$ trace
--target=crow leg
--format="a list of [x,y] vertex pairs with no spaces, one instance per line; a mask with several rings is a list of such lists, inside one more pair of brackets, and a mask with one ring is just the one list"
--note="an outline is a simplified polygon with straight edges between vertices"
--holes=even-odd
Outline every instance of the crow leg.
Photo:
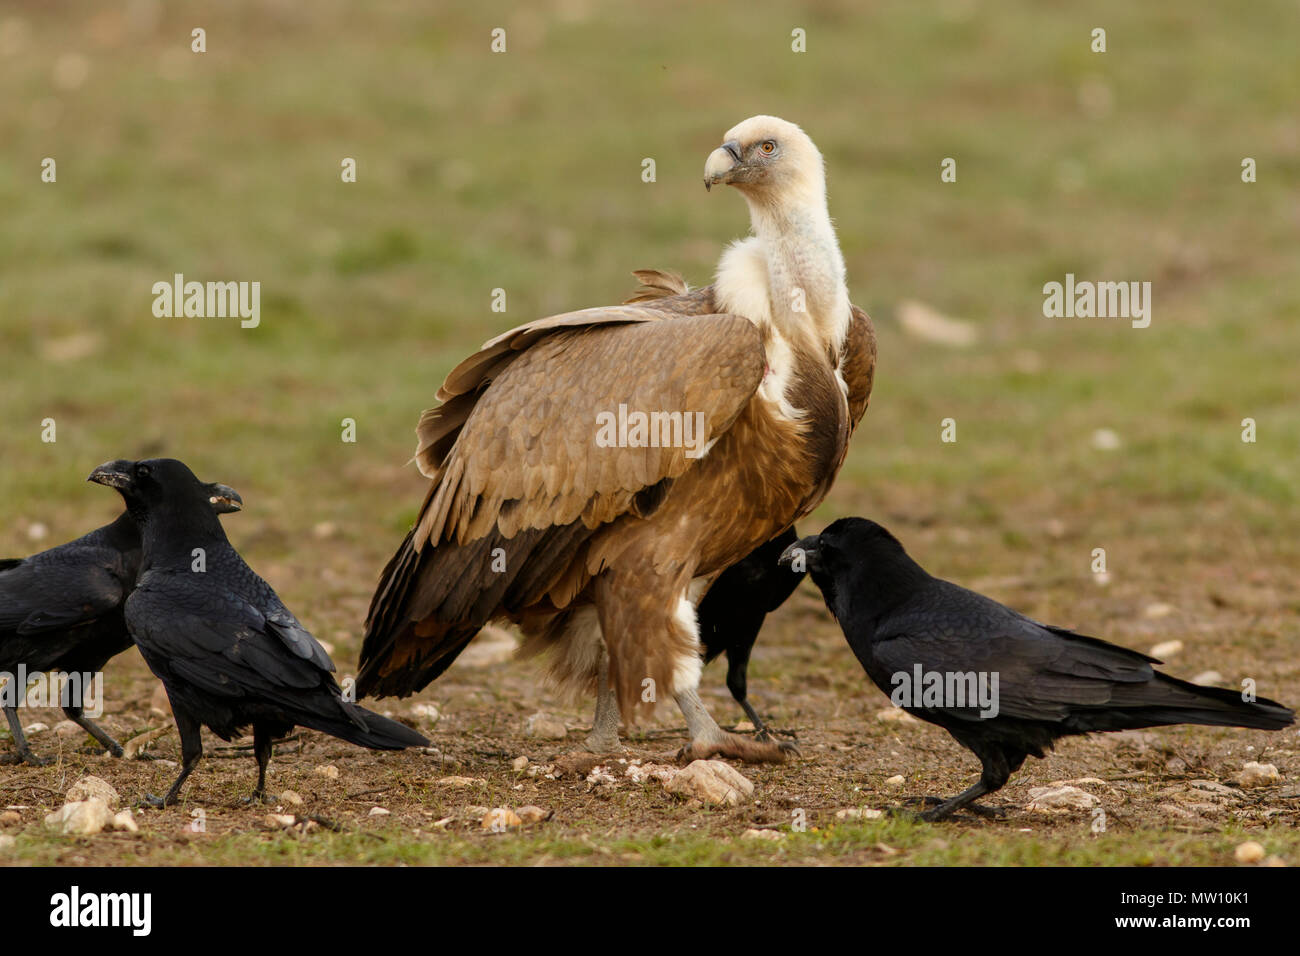
[[[729,650],[728,657],[727,685],[733,697],[740,705],[756,730],[755,739],[764,742],[773,740],[773,731],[769,729],[747,698],[747,668],[749,657],[749,648],[736,652],[735,658]],[[796,756],[801,756],[797,746],[792,742],[788,744],[789,752]],[[785,731],[776,731],[791,736],[795,735]]]
[[770,734],[764,723],[747,699],[747,670],[750,654],[750,648],[736,648],[727,650],[728,669],[727,669],[726,684],[734,700],[740,705],[755,728],[757,740],[770,740]]
[[114,757],[122,757],[124,752],[120,744],[111,736],[90,719],[84,716],[81,705],[68,705],[63,707],[64,714],[81,727],[105,748]]
[[789,756],[798,754],[797,748],[787,742],[758,741],[748,737],[723,731],[711,716],[693,688],[676,693],[675,700],[686,719],[690,742],[679,751],[677,758],[682,762],[719,756],[725,756],[749,762],[784,762]]
[[982,816],[999,817],[998,811],[974,804],[975,800],[984,795],[995,792],[1003,787],[1014,770],[1019,768],[1025,758],[1025,753],[1007,753],[999,748],[982,748],[976,752],[982,763],[981,778],[973,786],[920,815],[921,820],[933,822],[946,819],[959,810],[965,809]]
[[[998,808],[990,807],[975,803],[970,803],[960,809],[979,816],[994,819],[1003,819],[1006,815],[1005,811]],[[928,796],[909,798],[902,802],[907,803],[918,803],[923,805],[936,807],[942,805],[946,802],[942,797]]]
[[956,796],[942,802],[936,808],[920,813],[920,818],[925,821],[932,822],[946,819],[956,812],[964,808],[972,809],[974,813],[973,801],[990,792],[988,787],[982,778],[972,786]]
[[5,714],[17,753],[3,762],[10,763],[25,763],[35,766],[44,766],[52,763],[52,758],[44,758],[36,756],[30,749],[25,736],[15,707],[4,707]]
[[273,749],[273,736],[262,724],[254,724],[254,754],[258,768],[258,781],[252,794],[247,798],[246,803],[261,802],[270,802],[266,795],[266,776]]
[[165,796],[161,798],[147,793],[141,803],[157,808],[171,806],[178,802],[179,794],[185,781],[195,768],[203,755],[201,732],[201,725],[186,712],[177,708],[174,702],[172,708],[181,743],[182,753],[182,770]]
[[583,749],[598,754],[617,752],[620,748],[618,733],[620,719],[619,710],[616,697],[609,683],[608,672],[609,665],[607,652],[602,644],[597,680],[598,692],[593,728],[584,740]]
[[738,701],[756,731],[756,739],[766,741],[771,739],[771,733],[763,721],[754,708],[747,699],[738,699]]

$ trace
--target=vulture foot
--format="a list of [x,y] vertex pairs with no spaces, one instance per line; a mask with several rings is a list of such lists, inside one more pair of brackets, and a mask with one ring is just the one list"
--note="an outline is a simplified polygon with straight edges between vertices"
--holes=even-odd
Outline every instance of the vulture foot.
[[686,719],[690,742],[677,753],[677,760],[684,762],[716,756],[729,757],[752,763],[781,763],[799,752],[794,745],[786,742],[763,741],[722,730],[708,713],[694,688],[679,691],[675,696],[676,701]]
[[798,749],[788,742],[765,742],[749,737],[727,732],[720,732],[707,738],[692,740],[677,753],[678,762],[686,763],[698,759],[709,759],[716,756],[729,757],[751,763],[783,763],[790,757],[799,755]]
[[624,752],[624,750],[616,733],[599,733],[596,728],[584,738],[581,750],[594,754],[607,754]]

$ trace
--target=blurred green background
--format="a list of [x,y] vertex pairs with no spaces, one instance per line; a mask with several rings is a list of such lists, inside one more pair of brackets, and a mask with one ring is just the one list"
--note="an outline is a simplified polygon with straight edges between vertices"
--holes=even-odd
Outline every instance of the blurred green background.
[[[822,149],[853,299],[875,317],[881,344],[876,393],[840,480],[819,517],[863,512],[891,524],[933,569],[964,580],[1023,574],[1036,585],[1018,604],[1045,616],[1109,595],[1111,614],[1156,596],[1195,606],[1207,588],[1253,587],[1262,594],[1252,645],[1266,653],[1270,636],[1295,651],[1300,323],[1300,118],[1296,4],[1007,3],[617,4],[580,0],[528,4],[7,2],[0,9],[0,427],[0,549],[29,554],[104,523],[119,505],[83,477],[103,459],[169,454],[242,491],[247,512],[226,522],[234,541],[322,636],[356,634],[373,581],[418,506],[424,482],[408,465],[416,420],[450,366],[495,333],[543,314],[621,300],[632,288],[632,268],[676,268],[695,285],[707,283],[723,244],[749,227],[738,195],[701,189],[702,162],[730,126],[752,113],[774,113],[801,124]],[[1153,282],[1153,324],[1137,331],[1122,319],[1044,319],[1042,285],[1065,276]],[[155,319],[151,286],[180,272],[189,279],[261,281],[261,327],[247,331],[232,319]],[[979,337],[965,348],[906,333],[896,315],[908,299],[967,324]],[[1106,546],[1116,586],[1104,593],[1086,583],[1090,550]],[[957,418],[958,443],[939,442],[940,419]],[[1242,418],[1258,420],[1258,443],[1241,443]],[[57,184],[40,182],[42,158],[57,159]],[[358,182],[340,182],[342,158],[358,160]],[[358,443],[340,442],[342,418],[357,420]],[[940,182],[942,158],[957,159],[958,182]],[[57,419],[57,443],[40,442],[43,418]],[[1245,156],[1258,161],[1258,183],[1240,181]],[[495,287],[508,291],[508,313],[489,310]],[[1090,51],[1092,28],[1107,30],[1107,53]],[[205,28],[207,53],[190,52],[192,28]],[[641,182],[642,158],[657,160],[657,183]],[[494,27],[506,29],[507,53],[489,51]],[[791,52],[793,29],[806,30],[807,53]],[[1113,431],[1118,448],[1097,448],[1097,430]]]

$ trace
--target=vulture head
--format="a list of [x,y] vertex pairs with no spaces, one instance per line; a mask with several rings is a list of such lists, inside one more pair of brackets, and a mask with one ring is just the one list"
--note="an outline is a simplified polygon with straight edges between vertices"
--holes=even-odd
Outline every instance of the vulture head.
[[[705,185],[725,184],[737,188],[749,207],[753,235],[733,243],[724,251],[715,276],[716,297],[721,310],[745,316],[764,329],[776,329],[780,338],[800,342],[804,351],[838,353],[851,317],[843,259],[828,208],[823,157],[808,135],[797,125],[773,116],[759,115],[743,121],[724,134],[723,143],[708,156],[704,174]],[[777,375],[773,389],[783,394],[785,377]],[[769,362],[777,347],[769,345]]]
[[781,198],[795,199],[825,195],[824,166],[822,156],[812,141],[797,125],[773,116],[759,115],[745,120],[727,132],[721,145],[711,153],[706,162],[704,177],[706,189],[718,184],[733,185],[749,199],[774,203]]

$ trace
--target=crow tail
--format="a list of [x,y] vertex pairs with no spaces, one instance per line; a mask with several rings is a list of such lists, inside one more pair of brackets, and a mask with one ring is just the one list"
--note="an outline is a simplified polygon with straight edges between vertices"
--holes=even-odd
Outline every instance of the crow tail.
[[354,704],[342,703],[347,712],[347,718],[305,720],[299,721],[302,725],[331,735],[359,746],[377,750],[398,750],[410,747],[429,746],[429,740],[416,731],[399,722],[372,712]]
[[1149,682],[1115,685],[1112,700],[1106,709],[1097,711],[1075,711],[1070,720],[1075,732],[1117,730],[1169,725],[1180,723],[1273,730],[1283,729],[1295,722],[1295,712],[1281,704],[1263,697],[1247,701],[1239,691],[1198,685],[1157,672]]

